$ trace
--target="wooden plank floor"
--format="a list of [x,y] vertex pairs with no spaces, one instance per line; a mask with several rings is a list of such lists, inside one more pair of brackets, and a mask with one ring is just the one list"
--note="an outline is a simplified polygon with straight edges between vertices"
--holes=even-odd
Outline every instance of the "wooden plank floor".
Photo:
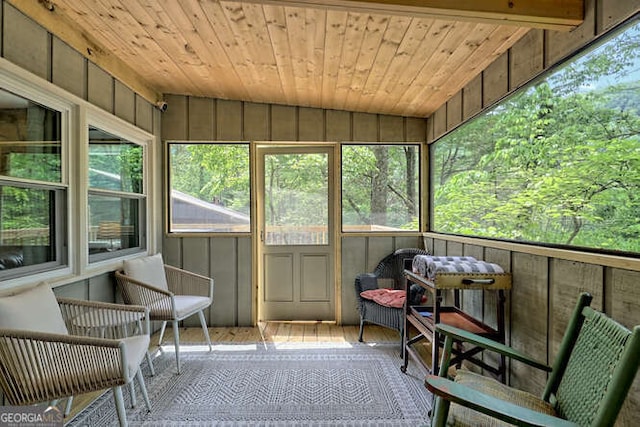
[[[294,342],[357,342],[359,326],[341,326],[326,322],[269,322],[261,323],[256,327],[217,327],[208,329],[212,344],[219,343],[271,343]],[[371,343],[400,343],[400,337],[398,333],[392,330],[374,325],[365,325],[364,340]],[[201,327],[197,327],[180,328],[180,343],[205,343]],[[96,392],[74,397],[72,410],[68,420],[83,409],[104,392]],[[173,344],[173,334],[170,327],[167,327],[163,341],[164,346]],[[158,349],[158,341],[159,335],[157,332],[151,336],[150,350]],[[143,404],[141,397],[138,403]]]

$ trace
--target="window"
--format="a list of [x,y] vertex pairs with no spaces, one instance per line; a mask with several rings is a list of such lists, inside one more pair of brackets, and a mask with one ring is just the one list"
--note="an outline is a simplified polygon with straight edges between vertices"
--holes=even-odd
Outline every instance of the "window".
[[419,145],[378,145],[344,144],[342,148],[342,228],[346,232],[419,231],[419,204],[418,200],[419,182]]
[[250,232],[250,180],[249,143],[192,143],[172,142],[168,144],[169,180],[170,195],[169,202],[169,232],[246,233]]
[[67,263],[66,254],[66,210],[67,188],[63,178],[62,112],[51,109],[5,90],[0,90],[0,281],[58,267]]
[[88,238],[89,258],[91,262],[122,255],[129,252],[138,250],[145,246],[144,234],[145,226],[146,199],[143,187],[143,170],[144,148],[140,145],[92,126],[89,129],[89,145],[88,168],[89,176],[88,217],[89,221]]
[[573,58],[473,120],[456,129],[433,144],[431,175],[433,218],[432,229],[439,232],[599,250],[640,253],[640,227],[638,223],[640,184],[640,24],[637,19],[578,56]]

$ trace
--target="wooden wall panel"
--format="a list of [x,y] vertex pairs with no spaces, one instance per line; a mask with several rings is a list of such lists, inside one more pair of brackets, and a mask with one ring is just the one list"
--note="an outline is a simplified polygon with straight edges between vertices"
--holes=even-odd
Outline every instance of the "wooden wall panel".
[[[238,285],[236,282],[238,274],[238,254],[237,239],[233,237],[222,237],[209,240],[209,250],[210,256],[203,260],[201,255],[198,257],[204,262],[208,264],[207,268],[211,270],[209,274],[215,279],[214,296],[214,305],[211,310],[210,321],[215,325],[235,325],[238,321]],[[189,238],[184,241],[186,242],[193,239]]]
[[45,29],[27,17],[8,3],[3,2],[4,6],[3,17],[3,56],[10,61],[38,76],[44,79],[49,79],[50,63],[50,35]]
[[279,105],[272,105],[271,110],[271,140],[278,141],[297,141],[297,111],[295,107]]
[[210,141],[215,140],[216,132],[216,124],[215,101],[209,98],[193,97],[188,97],[188,139],[191,141]]
[[325,141],[325,126],[324,113],[322,109],[314,108],[308,108],[300,107],[298,110],[298,141]]
[[581,292],[588,292],[593,296],[592,307],[598,310],[603,310],[604,288],[604,268],[601,266],[556,259],[551,259],[550,264],[550,301],[549,360],[554,360],[571,315]]
[[112,273],[105,273],[92,277],[88,281],[88,299],[98,301],[116,302],[116,294],[120,293],[116,285],[115,279]]
[[433,138],[434,140],[438,138],[443,135],[446,131],[447,127],[447,121],[446,104],[435,111],[431,118],[433,122]]
[[249,141],[264,141],[269,139],[269,105],[265,104],[251,103],[244,103],[243,110],[244,115],[243,126],[244,126],[243,139]]
[[403,118],[398,116],[381,115],[379,118],[379,141],[384,142],[401,142],[405,141],[404,133]]
[[327,141],[343,142],[344,141],[352,141],[351,122],[351,113],[344,111],[330,110],[326,110],[326,130],[325,132]]
[[[513,283],[511,307],[511,346],[541,361],[546,361],[547,357],[548,302],[548,261],[546,257],[522,253],[514,253],[512,261],[513,277]],[[510,383],[518,388],[537,394],[542,392],[546,379],[546,375],[519,362],[514,361],[511,365],[511,372]]]
[[369,265],[366,248],[367,239],[364,237],[349,237],[342,239],[342,252],[341,259],[342,269],[341,273],[342,289],[342,310],[341,315],[343,324],[359,325],[359,315],[357,308],[356,296],[354,284],[355,277],[359,274],[370,272]]
[[136,102],[135,100],[136,108],[136,122],[136,126],[148,132],[153,133],[154,125],[154,119],[153,121],[155,107],[150,103],[140,96],[136,95]]
[[424,142],[426,139],[426,121],[422,119],[416,118],[405,118],[405,140],[408,142]]
[[[640,272],[613,268],[609,268],[606,272],[605,279],[606,286],[605,291],[605,311],[613,318],[630,329],[636,325],[640,325],[640,288],[638,285],[640,282]],[[640,375],[636,375],[634,382],[630,391],[629,396],[623,407],[618,421],[615,426],[635,426],[640,425]]]
[[462,91],[458,91],[447,103],[446,112],[446,127],[447,131],[448,131],[454,128],[462,122]]
[[244,266],[252,266],[252,241],[250,237],[245,237],[241,238],[237,238],[237,305],[237,317],[236,321],[238,326],[253,326],[253,306],[255,286],[252,286],[253,282],[251,269]]
[[[209,253],[209,241],[207,238],[200,237],[182,240],[182,264],[180,268],[199,274],[206,276],[211,277],[208,259]],[[192,316],[183,322],[185,326],[201,326],[197,316]],[[211,314],[212,308],[209,312],[205,312],[205,318],[211,323]],[[214,287],[214,302],[216,298],[216,290]]]
[[498,58],[488,67],[482,72],[483,80],[483,106],[489,106],[506,94],[509,88],[508,73],[508,53],[505,53]]
[[462,114],[463,120],[467,120],[476,114],[481,110],[483,105],[482,102],[483,98],[482,93],[482,74],[480,74],[469,83],[463,90],[463,95]]
[[638,10],[639,4],[637,0],[598,0],[596,10],[597,8],[598,16],[596,19],[597,25],[597,33],[599,34],[609,29],[628,18]]
[[544,66],[544,31],[540,30],[531,30],[512,47],[510,51],[509,62],[510,71],[509,72],[509,89],[515,89],[527,82],[542,71]]
[[87,300],[89,299],[89,292],[88,279],[56,287],[53,289],[54,293],[57,297],[72,298]]
[[217,100],[216,111],[216,140],[238,141],[243,140],[242,111],[242,102],[238,101]]
[[127,121],[132,124],[135,123],[135,93],[126,86],[117,80],[114,81],[114,114],[122,119]]
[[555,63],[586,44],[591,41],[596,33],[595,24],[596,15],[595,10],[597,0],[585,0],[585,19],[582,25],[570,32],[566,32],[546,31],[545,50],[545,68]]
[[[483,320],[484,314],[484,295],[483,291],[471,290],[461,291],[462,307],[465,312],[477,319]],[[484,260],[484,248],[477,245],[464,245],[463,250],[463,256],[472,256],[479,260]]]
[[373,142],[378,141],[379,136],[378,131],[378,116],[373,114],[363,113],[353,113],[353,140],[359,142]]
[[57,38],[53,36],[52,47],[52,63],[51,80],[54,84],[83,99],[86,99],[87,78],[86,73],[85,60],[83,56],[68,45]]
[[165,99],[168,105],[167,111],[162,114],[161,121],[161,131],[162,141],[172,140],[183,141],[188,140],[188,102],[188,98],[183,96],[167,95]]
[[164,237],[162,245],[162,255],[163,259],[166,264],[181,268],[183,264],[182,263],[182,238],[172,238]]
[[113,102],[114,100],[114,82],[111,76],[93,63],[89,62],[88,65],[88,79],[87,100],[97,106],[108,112],[113,112],[114,108]]

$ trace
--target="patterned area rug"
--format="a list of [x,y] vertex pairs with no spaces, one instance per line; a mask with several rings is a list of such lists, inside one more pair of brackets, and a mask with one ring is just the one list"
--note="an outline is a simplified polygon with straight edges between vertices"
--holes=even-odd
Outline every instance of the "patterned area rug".
[[[137,392],[138,404],[134,410],[130,407],[127,390],[123,389],[129,424],[133,426],[336,426],[408,426],[427,425],[431,398],[423,384],[424,376],[409,369],[406,375],[400,372],[399,345],[370,345],[359,343],[333,343],[324,346],[319,343],[296,345],[284,343],[267,347],[263,344],[216,345],[211,353],[207,347],[181,346],[182,374],[176,374],[175,355],[167,347],[154,359],[155,377],[144,375],[153,409],[148,414],[141,395]],[[118,425],[112,393],[108,391],[66,425],[69,426],[107,426]]]

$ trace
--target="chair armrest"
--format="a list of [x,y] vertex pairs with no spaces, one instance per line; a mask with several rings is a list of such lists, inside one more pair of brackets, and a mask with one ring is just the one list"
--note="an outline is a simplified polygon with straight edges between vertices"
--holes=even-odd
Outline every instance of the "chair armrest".
[[69,331],[73,335],[84,335],[97,334],[103,337],[120,338],[129,335],[129,330],[136,331],[132,334],[143,335],[148,335],[150,330],[148,309],[144,306],[119,304],[58,297],[57,300],[65,322]]
[[493,351],[510,358],[517,360],[535,368],[551,373],[552,368],[546,364],[535,360],[529,356],[510,347],[500,343],[449,325],[440,323],[436,325],[436,331],[441,334],[452,337],[456,341],[470,343],[488,350]]
[[3,374],[0,378],[3,390],[10,403],[14,405],[27,405],[125,384],[129,377],[125,364],[124,343],[118,340],[47,333],[22,330],[0,329],[0,364],[3,368]]
[[441,377],[430,375],[425,379],[425,385],[430,392],[442,399],[457,403],[509,423],[524,426],[544,426],[575,427],[579,425],[563,419],[539,412],[510,403]]
[[213,299],[213,288],[214,282],[212,278],[195,273],[165,264],[164,266],[168,287],[170,291],[177,295],[194,295],[207,297]]

